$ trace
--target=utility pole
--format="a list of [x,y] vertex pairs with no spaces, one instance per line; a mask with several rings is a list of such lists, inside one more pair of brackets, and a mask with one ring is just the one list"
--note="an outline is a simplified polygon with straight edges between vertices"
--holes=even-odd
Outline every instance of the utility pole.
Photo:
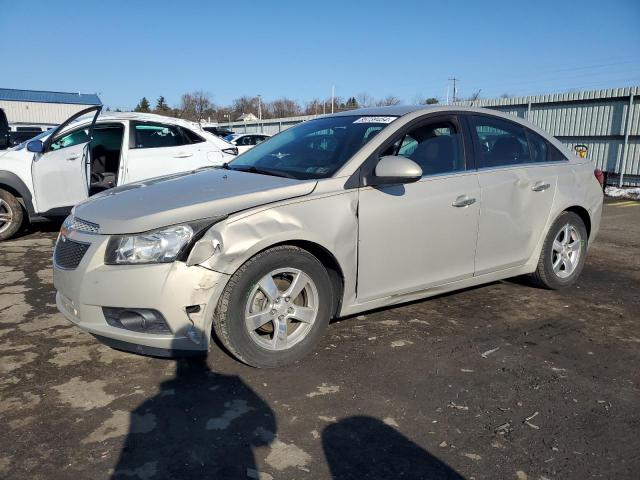
[[455,77],[451,77],[453,78],[449,78],[448,80],[453,82],[453,92],[452,101],[454,104],[457,100],[457,83],[458,79]]
[[335,89],[335,85],[332,86],[331,104],[331,112],[333,115],[334,111],[334,107]]
[[261,96],[262,95],[258,94],[258,108],[259,118],[261,133],[263,133],[262,116],[261,100]]

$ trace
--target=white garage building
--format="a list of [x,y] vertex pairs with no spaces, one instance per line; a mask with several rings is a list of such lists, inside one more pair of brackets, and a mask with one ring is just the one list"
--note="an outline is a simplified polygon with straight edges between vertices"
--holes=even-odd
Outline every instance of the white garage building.
[[49,127],[59,124],[75,113],[91,106],[103,104],[97,94],[90,94],[44,91],[25,90],[0,88],[0,107],[5,111],[10,127],[14,131],[27,126]]

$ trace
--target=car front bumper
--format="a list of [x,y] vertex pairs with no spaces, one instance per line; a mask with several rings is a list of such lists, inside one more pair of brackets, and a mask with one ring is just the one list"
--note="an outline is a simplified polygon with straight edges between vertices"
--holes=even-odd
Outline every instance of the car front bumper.
[[[198,266],[188,266],[181,262],[140,265],[104,265],[104,255],[109,236],[70,231],[66,238],[90,245],[75,269],[64,269],[57,265],[54,257],[54,282],[57,308],[71,322],[114,348],[157,356],[174,356],[203,353],[208,350],[211,334],[211,324],[218,299],[230,276]],[[163,317],[171,332],[165,333],[146,333],[109,325],[103,313],[103,307],[157,310]]]

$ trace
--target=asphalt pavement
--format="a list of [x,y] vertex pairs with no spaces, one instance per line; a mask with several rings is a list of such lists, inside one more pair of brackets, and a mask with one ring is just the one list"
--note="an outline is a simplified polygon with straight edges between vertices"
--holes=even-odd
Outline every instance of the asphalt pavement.
[[605,204],[601,231],[577,286],[559,292],[533,288],[518,278],[332,322],[326,336],[308,359],[290,367],[259,371],[240,364],[216,345],[206,360],[167,360],[144,357],[112,350],[69,324],[55,308],[50,262],[56,226],[44,225],[0,247],[0,479],[161,479],[165,478],[356,479],[638,479],[640,470],[640,202],[618,201]]

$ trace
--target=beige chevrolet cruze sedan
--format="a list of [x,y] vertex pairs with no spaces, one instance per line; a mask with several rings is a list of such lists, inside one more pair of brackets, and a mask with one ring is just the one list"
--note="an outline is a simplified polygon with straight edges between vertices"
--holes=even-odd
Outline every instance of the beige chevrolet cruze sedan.
[[351,111],[304,122],[269,139],[224,166],[127,185],[100,194],[76,206],[63,225],[54,252],[54,276],[59,310],[72,322],[112,347],[155,356],[206,354],[213,334],[240,360],[255,367],[271,367],[295,362],[313,349],[332,319],[518,275],[529,275],[535,284],[554,289],[572,285],[581,273],[589,246],[598,232],[603,195],[590,162],[571,154],[560,142],[522,119],[489,110],[455,107],[388,107]]

